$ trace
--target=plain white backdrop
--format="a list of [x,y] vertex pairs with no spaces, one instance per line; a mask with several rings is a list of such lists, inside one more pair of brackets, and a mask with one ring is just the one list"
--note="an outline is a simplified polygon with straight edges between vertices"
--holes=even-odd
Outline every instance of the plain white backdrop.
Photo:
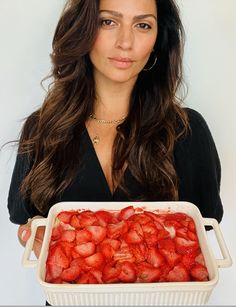
[[[236,70],[236,0],[178,0],[181,10],[187,38],[185,50],[185,79],[189,89],[185,104],[199,111],[206,120],[214,138],[221,161],[222,171],[221,195],[225,213],[220,227],[234,262],[236,254],[236,228],[235,224],[236,212],[235,200],[236,148],[235,136],[236,132],[235,116],[236,112],[235,102]],[[40,82],[50,71],[51,40],[65,0],[0,0],[0,126],[0,146],[9,141],[17,139],[22,125],[22,120],[37,108],[42,103],[45,93],[40,86]],[[8,145],[0,151],[0,240],[1,244],[0,261],[1,265],[0,284],[1,293],[0,305],[45,305],[45,296],[37,281],[34,269],[26,269],[22,267],[21,262],[23,251],[17,240],[17,226],[9,222],[7,207],[7,196],[17,148]],[[210,298],[208,305],[234,305],[236,300],[235,286],[236,282],[236,271],[234,263],[231,268],[219,269],[219,281]],[[217,245],[211,233],[209,239],[218,258]]]

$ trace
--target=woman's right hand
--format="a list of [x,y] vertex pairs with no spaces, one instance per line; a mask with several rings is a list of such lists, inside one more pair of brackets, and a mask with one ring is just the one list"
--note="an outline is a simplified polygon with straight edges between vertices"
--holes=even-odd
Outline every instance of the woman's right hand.
[[[31,219],[25,224],[19,226],[18,231],[18,238],[22,246],[25,246],[27,242],[30,237],[31,233],[31,224],[34,219],[39,218],[44,218],[41,216],[36,216]],[[33,250],[37,258],[39,257],[42,245],[42,243],[45,231],[45,226],[39,226],[36,233],[33,248]]]

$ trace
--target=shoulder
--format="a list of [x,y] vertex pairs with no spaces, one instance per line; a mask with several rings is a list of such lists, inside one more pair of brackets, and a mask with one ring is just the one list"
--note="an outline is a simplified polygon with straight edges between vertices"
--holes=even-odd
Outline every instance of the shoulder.
[[182,138],[181,139],[179,143],[184,144],[182,143],[187,143],[192,146],[200,149],[209,148],[209,149],[213,146],[214,148],[214,141],[209,127],[204,117],[200,113],[193,109],[189,108],[185,108],[186,113],[187,113],[189,124],[189,130],[186,135]]

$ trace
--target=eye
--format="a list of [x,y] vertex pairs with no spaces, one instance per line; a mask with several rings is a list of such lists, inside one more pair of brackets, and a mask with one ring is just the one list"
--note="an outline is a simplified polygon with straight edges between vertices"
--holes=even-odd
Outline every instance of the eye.
[[110,19],[101,19],[100,22],[100,26],[105,27],[109,27],[114,26],[115,22]]
[[145,23],[140,23],[136,25],[138,26],[137,27],[143,30],[147,30],[151,29],[151,26],[149,24]]

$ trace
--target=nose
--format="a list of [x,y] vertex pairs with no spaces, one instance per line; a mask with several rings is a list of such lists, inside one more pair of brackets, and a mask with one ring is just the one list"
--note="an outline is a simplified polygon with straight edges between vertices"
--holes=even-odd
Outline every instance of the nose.
[[123,26],[118,30],[116,42],[116,47],[122,49],[127,50],[132,49],[133,44],[134,40],[134,35],[132,29],[128,28],[130,27],[125,27]]

